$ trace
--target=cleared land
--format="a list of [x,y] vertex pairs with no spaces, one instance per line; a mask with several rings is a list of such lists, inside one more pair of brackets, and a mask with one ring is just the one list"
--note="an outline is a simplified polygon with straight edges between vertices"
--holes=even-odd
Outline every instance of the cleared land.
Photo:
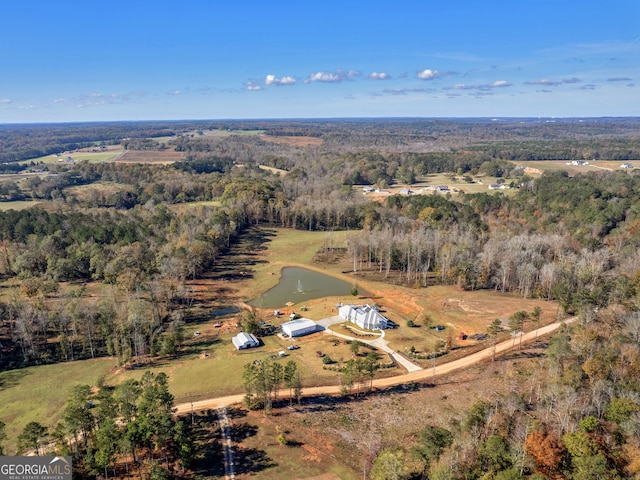
[[39,366],[7,371],[0,373],[0,418],[7,426],[8,444],[13,447],[16,442],[17,437],[27,423],[31,421],[37,421],[48,427],[53,427],[59,419],[62,411],[71,391],[74,386],[83,384],[96,385],[99,379],[104,377],[116,366],[116,360],[112,358],[100,358],[100,359],[69,362],[61,364]]
[[21,164],[25,165],[32,162],[36,164],[42,163],[46,164],[59,163],[65,163],[69,157],[75,162],[80,161],[86,161],[94,163],[99,163],[112,160],[124,151],[121,146],[111,146],[103,151],[92,151],[89,149],[83,149],[71,152],[67,152],[61,155],[55,155],[55,154],[31,159],[20,162]]
[[14,201],[0,202],[0,211],[16,210],[17,211],[35,207],[37,205],[42,202],[36,201],[24,201],[20,200],[18,201]]
[[151,150],[147,151],[135,150],[128,150],[115,160],[119,163],[139,163],[162,164],[168,164],[183,160],[185,155],[185,152],[177,152],[171,149],[172,150],[165,150],[155,151]]
[[323,142],[321,138],[304,136],[277,136],[261,135],[261,139],[269,142],[291,146],[305,147],[310,146],[317,146],[322,145]]
[[[276,336],[265,337],[263,347],[238,353],[229,341],[237,332],[238,313],[216,318],[209,314],[213,310],[240,304],[259,295],[278,282],[281,268],[288,265],[305,266],[352,282],[356,280],[359,287],[372,293],[372,298],[335,297],[309,301],[292,308],[299,313],[302,306],[306,307],[305,316],[316,319],[335,315],[335,303],[376,303],[382,306],[387,316],[401,325],[399,329],[385,332],[391,347],[399,351],[413,346],[419,351],[430,351],[435,340],[452,339],[453,349],[449,356],[438,359],[439,363],[470,354],[487,346],[481,342],[456,340],[459,333],[483,332],[494,318],[505,318],[519,310],[531,311],[536,304],[543,309],[541,326],[548,323],[556,316],[557,305],[488,291],[466,292],[452,286],[432,287],[415,289],[369,280],[367,271],[355,276],[349,273],[349,261],[338,256],[330,261],[319,261],[315,254],[325,246],[333,248],[343,247],[349,232],[326,233],[276,229],[256,230],[248,234],[205,278],[190,283],[197,301],[193,310],[194,320],[184,329],[188,340],[179,356],[152,360],[153,364],[141,365],[131,370],[117,369],[112,358],[46,366],[6,372],[0,376],[0,418],[9,425],[10,436],[19,431],[30,419],[46,419],[53,424],[58,420],[63,404],[74,384],[95,384],[99,376],[109,384],[116,384],[127,378],[139,378],[146,367],[169,374],[170,387],[178,402],[183,402],[232,394],[242,394],[241,370],[245,364],[255,359],[272,356],[293,342],[302,348],[287,352],[288,356],[275,361],[295,360],[303,373],[305,388],[337,384],[339,373],[326,368],[316,351],[321,351],[338,362],[352,358],[349,346],[342,340],[335,345],[331,337],[318,333],[296,340],[283,339]],[[446,330],[435,332],[425,327],[411,328],[406,326],[406,319],[413,319],[428,312],[434,324],[443,324]],[[44,385],[47,378],[51,378],[56,390],[39,395],[33,385]],[[86,292],[98,299],[104,287],[89,285]],[[400,369],[384,369],[382,376],[403,373]],[[271,321],[274,313],[270,310],[261,313]],[[52,400],[42,406],[43,397]],[[22,417],[23,410],[33,412]]]

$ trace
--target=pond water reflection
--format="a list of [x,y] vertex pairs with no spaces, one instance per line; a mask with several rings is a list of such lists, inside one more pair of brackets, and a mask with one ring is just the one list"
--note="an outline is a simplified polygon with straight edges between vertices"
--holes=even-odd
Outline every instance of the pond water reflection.
[[280,283],[259,297],[248,302],[251,305],[260,308],[277,308],[284,307],[287,302],[299,303],[308,300],[330,296],[336,296],[349,295],[352,287],[350,283],[321,273],[297,267],[286,267],[282,269]]

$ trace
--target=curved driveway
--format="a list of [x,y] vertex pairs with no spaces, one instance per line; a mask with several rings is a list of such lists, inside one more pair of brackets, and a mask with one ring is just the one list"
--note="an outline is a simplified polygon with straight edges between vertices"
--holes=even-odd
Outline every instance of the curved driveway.
[[356,340],[375,347],[386,352],[399,364],[409,372],[420,371],[423,368],[413,363],[405,357],[396,352],[388,346],[388,342],[384,339],[385,331],[381,329],[381,334],[376,338],[372,340],[357,339],[353,337],[343,334],[341,334],[329,329],[329,326],[345,322],[345,319],[339,316],[333,316],[315,322],[328,333],[335,336],[349,340]]
[[[469,367],[493,357],[493,346],[487,348],[463,358],[439,365],[433,368],[423,369],[392,377],[373,380],[373,387],[384,388],[408,383],[417,382],[448,374],[454,371]],[[243,402],[245,394],[236,394],[193,402],[189,402],[176,405],[176,414],[184,414],[190,412],[192,408],[197,411],[208,409],[212,409]],[[572,323],[575,319],[553,323],[522,335],[522,343],[530,342],[538,337],[554,332],[564,323]],[[341,386],[337,385],[310,387],[303,389],[303,396],[309,397],[327,395],[341,395]],[[497,344],[495,351],[496,355],[513,349],[514,341],[510,339]]]

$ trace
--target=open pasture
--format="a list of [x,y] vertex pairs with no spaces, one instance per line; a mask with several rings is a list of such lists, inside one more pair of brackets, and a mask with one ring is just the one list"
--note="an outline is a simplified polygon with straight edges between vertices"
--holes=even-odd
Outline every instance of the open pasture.
[[158,151],[152,150],[128,150],[114,160],[120,163],[137,163],[160,164],[168,164],[184,160],[185,152],[177,152],[172,149],[167,150],[162,150]]
[[0,419],[7,425],[8,449],[7,453],[15,453],[17,437],[27,423],[31,421],[37,421],[52,429],[60,418],[65,404],[74,386],[81,385],[96,385],[99,379],[105,377],[116,365],[116,360],[112,358],[99,358],[99,359],[68,362],[58,364],[38,366],[0,372]]
[[108,149],[105,151],[91,151],[87,149],[80,150],[59,155],[53,154],[22,161],[21,164],[26,165],[32,162],[36,164],[65,164],[70,157],[74,162],[85,161],[93,163],[100,163],[110,161],[112,160],[123,152],[122,147],[118,147],[115,149]]

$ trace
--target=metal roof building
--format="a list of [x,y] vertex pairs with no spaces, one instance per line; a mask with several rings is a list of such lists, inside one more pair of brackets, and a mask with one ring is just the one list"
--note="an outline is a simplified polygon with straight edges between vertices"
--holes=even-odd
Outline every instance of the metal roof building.
[[312,320],[305,318],[300,318],[282,324],[281,326],[282,332],[290,337],[301,336],[316,332],[317,327],[316,323]]
[[259,346],[259,342],[257,338],[253,335],[245,332],[241,332],[232,338],[232,342],[236,348],[238,350],[256,347]]

